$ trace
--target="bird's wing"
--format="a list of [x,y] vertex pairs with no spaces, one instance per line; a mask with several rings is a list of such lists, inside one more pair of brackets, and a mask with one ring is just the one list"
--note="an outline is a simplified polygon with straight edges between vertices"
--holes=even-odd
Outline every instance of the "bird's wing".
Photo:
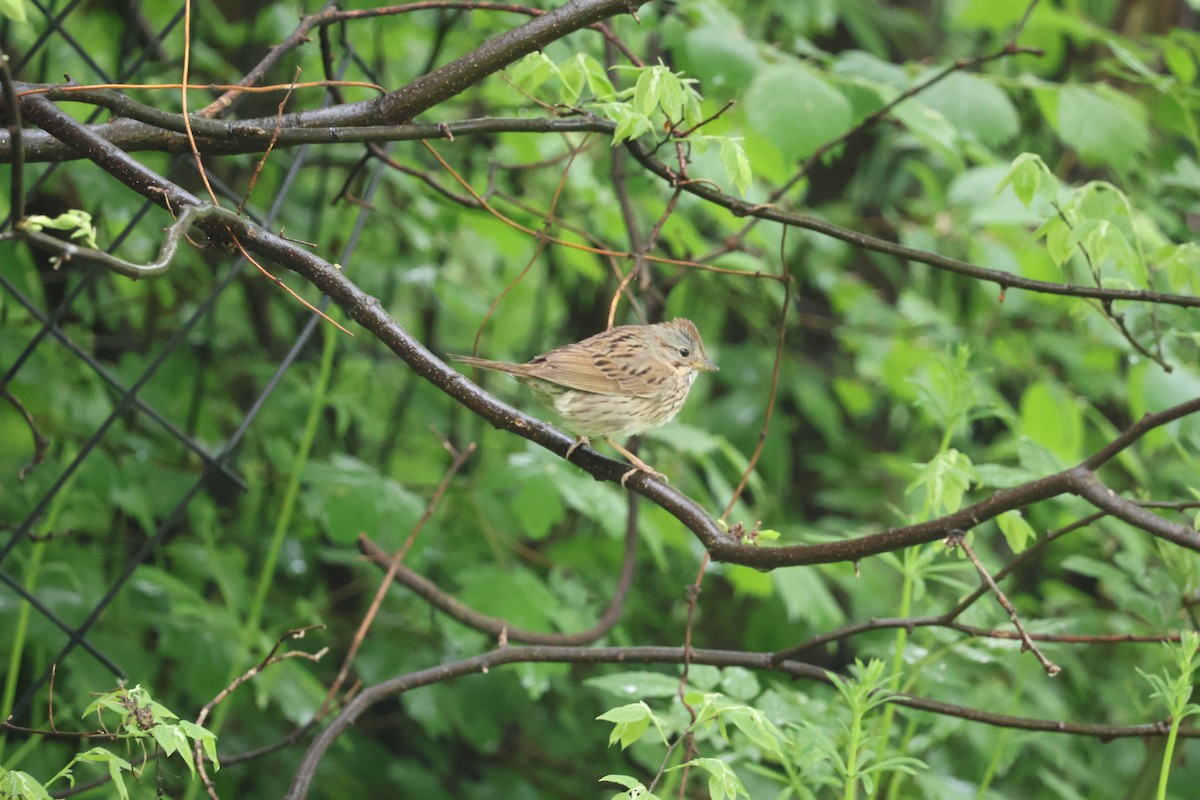
[[618,394],[628,396],[648,396],[654,393],[646,388],[645,372],[653,367],[651,360],[645,353],[625,354],[619,364],[609,356],[584,342],[563,346],[529,362],[529,375],[572,389],[601,394]]

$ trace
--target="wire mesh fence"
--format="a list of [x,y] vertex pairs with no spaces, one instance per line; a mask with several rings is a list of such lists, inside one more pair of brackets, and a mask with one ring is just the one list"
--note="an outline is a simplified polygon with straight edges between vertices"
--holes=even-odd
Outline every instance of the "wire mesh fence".
[[[922,42],[948,65],[935,70],[883,21],[852,19],[812,62],[808,3],[645,4],[656,25],[608,25],[636,3],[582,0],[536,8],[478,1],[341,11],[328,2],[298,24],[290,6],[216,3],[173,5],[27,1],[30,23],[0,22],[9,117],[19,106],[37,125],[10,126],[0,194],[0,468],[0,615],[15,647],[3,659],[1,758],[63,764],[79,749],[61,715],[93,712],[88,698],[110,687],[149,680],[220,730],[223,762],[264,765],[223,780],[247,795],[312,782],[319,761],[333,787],[419,786],[426,796],[572,796],[618,767],[664,777],[701,749],[753,766],[759,795],[788,784],[857,785],[811,753],[845,733],[843,700],[872,715],[884,703],[930,716],[873,722],[891,797],[910,790],[912,741],[932,764],[965,765],[983,795],[1014,729],[1070,734],[1072,743],[1162,737],[1168,729],[1138,708],[1093,718],[1090,698],[1142,669],[1142,648],[1177,641],[1198,573],[1186,482],[1153,458],[1185,465],[1197,399],[1160,403],[1147,369],[1194,361],[1187,252],[1164,257],[1162,269],[1050,274],[1026,214],[992,207],[1018,146],[1050,148],[1043,107],[1015,110],[1009,96],[1059,79],[1011,65],[1040,49],[1017,41],[1038,10],[961,35],[929,27]],[[475,352],[518,360],[616,324],[687,314],[722,370],[698,383],[677,425],[645,443],[671,466],[669,487],[501,401],[510,386],[456,374],[436,355]],[[604,749],[624,735],[594,728],[605,691],[627,704],[632,689],[665,703],[673,738],[664,753]],[[1158,247],[1185,237],[1178,211],[1177,175],[1137,199],[1164,204],[1127,231]],[[77,215],[90,212],[100,248],[125,260],[104,265],[63,243],[88,226],[6,237],[15,220]],[[280,645],[320,625],[344,666],[275,661]],[[713,92],[738,81],[747,114],[722,99],[697,100],[664,55],[704,74]],[[708,702],[753,727],[750,738],[689,728]],[[1024,797],[1061,758],[1048,747],[1014,767]],[[1062,96],[1118,117],[1112,89],[1067,87]],[[1130,157],[1076,126],[1082,159]],[[1093,536],[1122,568],[1058,549]],[[1092,180],[1071,154],[1044,185]],[[757,175],[741,145],[706,125],[749,131]],[[1123,78],[1159,90],[1159,63]],[[904,61],[905,69],[844,42],[855,37]],[[1183,43],[1164,38],[1165,63],[1185,64]],[[906,4],[882,4],[892,16],[920,29]],[[247,75],[274,93],[226,90]],[[748,39],[725,6],[735,7],[763,41]],[[1153,439],[1179,421],[1183,445]],[[1063,673],[1073,705],[1043,678]],[[164,250],[171,279],[147,277]],[[1133,772],[1128,749],[1103,767]],[[674,87],[649,103],[637,86]],[[1038,36],[1059,38],[1064,10]],[[758,180],[754,202],[730,188]],[[393,111],[346,99],[359,90]],[[789,721],[775,729],[752,702]],[[445,524],[411,545],[436,514]],[[1076,786],[1108,781],[1079,769]],[[438,122],[411,122],[436,107]]]
[[[177,532],[194,498],[202,492],[226,502],[248,488],[236,465],[236,452],[290,367],[309,345],[319,316],[302,321],[292,342],[274,342],[279,354],[274,368],[257,386],[239,387],[240,417],[223,419],[217,426],[201,426],[213,394],[225,392],[207,342],[230,308],[250,303],[246,260],[223,256],[176,267],[188,278],[173,283],[169,298],[151,282],[120,286],[125,280],[100,266],[53,259],[51,254],[11,244],[0,276],[4,337],[0,391],[28,421],[26,435],[35,443],[20,486],[10,486],[10,509],[18,515],[5,520],[0,568],[5,593],[28,604],[41,623],[57,628],[59,647],[36,674],[21,674],[11,708],[16,721],[38,716],[30,707],[57,672],[86,659],[121,682],[130,672],[102,643],[120,632],[106,629],[106,611],[123,597],[139,565],[154,561],[162,543]],[[35,1],[30,26],[5,25],[1,36],[17,79],[31,83],[56,82],[64,75],[81,84],[153,84],[162,80],[164,68],[176,70],[182,9],[133,4],[107,10],[86,9],[80,2],[44,5]],[[112,507],[88,510],[99,518],[118,510],[109,523],[109,563],[94,565],[105,590],[85,604],[55,602],[53,585],[28,586],[10,570],[19,562],[24,573],[36,545],[80,535],[62,514],[77,486],[108,482]],[[81,185],[80,164],[26,165],[23,205],[27,212],[52,215],[77,205],[91,210],[112,251],[153,245],[163,231],[149,201],[104,202]],[[133,537],[121,519],[140,516],[123,484],[137,476],[114,474],[114,454],[131,452],[150,469],[163,468],[175,473],[174,492],[156,499],[154,509],[141,509],[146,535]],[[275,166],[284,174],[269,208],[245,210],[268,228],[289,202],[294,175],[313,166],[308,150],[280,154]],[[46,396],[41,373],[66,363],[73,374],[74,396]],[[185,182],[196,180],[194,159],[172,155],[165,173]],[[211,6],[195,9],[197,28],[236,23]],[[9,424],[5,434],[10,452],[28,454],[29,447],[19,446],[20,426]],[[222,200],[236,204],[244,198],[223,186],[216,173],[212,178]],[[87,412],[46,434],[44,418],[58,424],[87,405]],[[340,256],[344,264],[352,260],[357,232],[349,236]],[[333,191],[314,199],[314,228]],[[94,123],[104,111],[94,108],[85,119]],[[13,180],[12,167],[6,165],[6,185]],[[106,528],[98,518],[85,528]]]

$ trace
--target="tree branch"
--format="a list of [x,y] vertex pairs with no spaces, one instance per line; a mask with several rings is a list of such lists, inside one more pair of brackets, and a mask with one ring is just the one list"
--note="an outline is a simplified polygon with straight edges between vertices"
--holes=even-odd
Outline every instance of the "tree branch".
[[[628,480],[628,488],[652,500],[678,519],[696,535],[716,560],[767,569],[796,565],[850,561],[941,539],[954,530],[969,530],[999,514],[1066,493],[1082,495],[1136,525],[1180,545],[1200,551],[1200,535],[1187,527],[1167,521],[1100,490],[1087,465],[1099,458],[1099,464],[1155,427],[1200,409],[1200,397],[1140,421],[1083,465],[1012,488],[1004,489],[964,509],[941,518],[846,540],[772,548],[742,545],[720,530],[710,514],[687,496],[639,471]],[[335,301],[354,319],[393,351],[421,377],[498,428],[509,430],[564,457],[575,440],[547,423],[527,415],[492,397],[435,356],[384,311],[378,300],[362,291],[337,267],[293,243],[227,211],[215,209],[197,224],[220,241],[236,240],[250,250],[301,275]],[[23,98],[24,113],[42,128],[75,147],[127,186],[165,206],[178,209],[200,203],[194,196],[152,172],[66,115],[44,97],[34,96]],[[588,448],[577,448],[570,460],[598,479],[619,482],[629,467]]]
[[721,191],[708,182],[687,180],[665,163],[656,158],[651,150],[639,142],[631,141],[625,145],[638,161],[651,172],[695,195],[730,211],[736,216],[753,216],[812,231],[843,241],[860,248],[893,256],[998,285],[1002,291],[1013,288],[1048,294],[1114,300],[1150,302],[1193,308],[1200,307],[1200,297],[1160,293],[1146,289],[1132,290],[1058,283],[1033,279],[998,270],[985,268],[956,259],[885,240],[839,226],[811,216],[782,210],[769,205],[756,205],[738,199]]
[[[311,744],[296,771],[286,800],[301,800],[307,796],[318,765],[331,744],[369,708],[390,696],[421,687],[476,673],[489,673],[496,667],[515,663],[660,664],[683,664],[685,656],[691,663],[772,671],[791,676],[831,684],[831,672],[806,663],[791,660],[773,664],[771,653],[699,649],[664,647],[561,647],[505,647],[472,657],[407,674],[367,687],[354,697]],[[1165,722],[1120,726],[1089,723],[1073,723],[1002,715],[905,694],[891,694],[888,701],[898,705],[1001,727],[1089,736],[1107,740],[1126,737],[1166,736],[1170,727]],[[1190,738],[1200,738],[1200,728],[1179,729],[1178,735]]]
[[[615,124],[589,115],[555,118],[480,118],[444,123],[381,125],[358,125],[329,122],[316,128],[305,125],[304,111],[292,115],[292,124],[275,129],[278,118],[255,118],[229,122],[191,117],[197,144],[204,155],[261,154],[273,140],[276,148],[313,144],[380,143],[454,138],[460,136],[509,132],[526,133],[614,132]],[[58,87],[38,93],[50,100],[87,103],[108,109],[121,118],[103,124],[88,126],[95,135],[127,152],[153,151],[178,153],[190,151],[182,115],[163,111],[111,90],[95,89],[71,91]],[[23,148],[26,162],[64,162],[82,157],[80,153],[43,131],[24,131]],[[0,163],[6,163],[14,157],[14,140],[0,132]],[[18,93],[39,87],[18,83]]]

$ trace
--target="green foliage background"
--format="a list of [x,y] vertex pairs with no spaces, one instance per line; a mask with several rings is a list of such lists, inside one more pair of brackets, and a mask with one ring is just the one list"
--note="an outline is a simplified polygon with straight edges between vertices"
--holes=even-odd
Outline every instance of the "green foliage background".
[[[651,313],[694,319],[722,372],[701,377],[677,423],[646,438],[641,454],[716,516],[728,501],[762,432],[779,326],[786,326],[776,410],[756,472],[730,519],[779,531],[783,544],[838,539],[939,516],[998,489],[1077,464],[1138,417],[1200,394],[1194,310],[1118,302],[1127,338],[1096,302],[999,288],[818,235],[763,223],[710,263],[729,270],[779,272],[781,248],[795,289],[784,320],[782,286],[771,280],[658,265],[630,285]],[[261,659],[287,629],[325,625],[290,648],[331,650],[319,664],[293,659],[269,668],[223,702],[210,722],[224,758],[275,742],[315,714],[382,574],[354,546],[360,532],[392,551],[406,539],[451,460],[442,442],[479,445],[404,562],[465,603],[528,630],[577,631],[595,623],[611,597],[623,551],[627,495],[524,440],[494,429],[412,374],[380,342],[321,326],[250,427],[232,462],[248,490],[212,481],[115,598],[88,638],[183,719]],[[778,204],[885,239],[1040,280],[1197,293],[1197,62],[1196,14],[1176,3],[1091,1],[1035,5],[1016,42],[1045,54],[1008,56],[948,77],[823,157]],[[437,355],[472,351],[516,361],[602,329],[618,278],[607,258],[551,244],[392,169],[350,186],[370,207],[330,202],[363,151],[360,145],[324,146],[290,179],[296,148],[272,153],[247,206],[259,214],[284,197],[274,228],[316,244],[346,274]],[[736,102],[700,132],[737,140],[754,175],[745,199],[761,203],[822,145],[945,65],[1001,50],[1028,4],[967,0],[936,4],[683,0],[612,21],[612,30],[636,52],[697,80],[703,119]],[[685,724],[673,670],[526,663],[409,692],[365,715],[322,762],[317,795],[506,798],[612,796],[596,782],[609,772],[653,780],[666,749],[650,735],[625,750],[608,746],[607,709],[642,699],[672,724]],[[169,355],[138,397],[214,450],[231,437],[310,315],[229,253],[187,251],[166,277],[136,282],[104,275],[70,306],[63,329],[128,386],[230,269],[241,269],[211,311]],[[802,655],[841,673],[856,659],[883,659],[897,689],[972,708],[1043,719],[1135,725],[1165,717],[1142,676],[1172,663],[1159,644],[1045,645],[1064,673],[1051,680],[1017,643],[925,627],[906,636],[878,629]],[[4,568],[64,619],[81,621],[190,488],[202,463],[141,414],[125,411],[92,451]],[[937,545],[862,561],[764,572],[712,563],[705,574],[692,640],[697,646],[768,652],[870,618],[943,613],[978,583],[972,565]],[[928,768],[881,778],[880,797],[1144,797],[1158,774],[1160,743],[1014,731],[920,712],[872,710],[873,757],[914,756]],[[1003,585],[1030,630],[1064,634],[1163,634],[1196,626],[1197,556],[1105,518],[1053,543]],[[640,238],[665,211],[671,190],[598,134],[570,161],[584,134],[499,133],[432,144],[501,213],[537,231],[553,203],[554,236],[625,250],[629,240],[612,166],[621,161]],[[34,453],[26,424],[11,406],[0,407],[0,519],[14,525],[33,508],[114,408],[118,396],[57,342],[43,341],[9,384],[52,442],[44,464],[17,480]],[[693,669],[692,685],[750,705],[797,737],[792,779],[743,732],[701,736],[701,754],[728,760],[752,797],[832,797],[830,762],[804,736],[842,743],[845,703],[832,688],[739,670]],[[340,33],[358,58],[345,75],[394,88],[517,24],[507,13],[436,10],[354,22]],[[702,549],[681,524],[656,506],[639,505],[636,576],[622,619],[604,643],[681,645]],[[485,651],[496,644],[397,587],[390,593],[353,669],[365,685]],[[193,32],[193,82],[231,83],[295,26],[296,4],[274,4],[226,17],[204,4]],[[1110,488],[1141,500],[1195,500],[1200,426],[1189,417],[1151,433],[1102,473]],[[421,117],[423,121],[544,115],[534,101],[587,105],[592,95],[531,61],[473,87]],[[85,161],[60,167],[29,207],[32,214],[80,207],[95,215],[103,247],[133,218],[140,201]],[[63,647],[62,633],[3,590],[0,608],[7,704]],[[654,255],[696,260],[713,253],[746,222],[685,193],[664,226]],[[1092,508],[1066,496],[970,535],[994,572],[1032,537],[1077,521]],[[92,726],[78,716],[114,678],[76,651],[55,677],[55,722],[62,731]],[[295,745],[216,773],[217,789],[227,798],[282,794],[300,753]],[[29,249],[4,242],[5,275],[43,309],[52,308],[81,270],[46,271]],[[81,746],[77,742],[10,736],[0,741],[0,764],[48,780]],[[117,12],[91,5],[68,19],[103,68],[117,71],[129,57]],[[7,370],[39,325],[8,293],[0,293],[0,361]],[[1026,206],[1003,180],[1022,152],[1044,161],[1043,190]],[[395,142],[389,156],[458,194],[463,191],[419,143]],[[27,79],[97,81],[70,48],[56,47]],[[717,142],[696,150],[689,174],[737,192]],[[209,173],[243,194],[258,157],[206,157]],[[558,66],[582,52],[603,63],[604,39],[585,30],[544,50]],[[177,82],[183,37],[173,35],[137,82]],[[1183,741],[1168,797],[1186,798],[1199,780],[1193,743]],[[138,225],[119,249],[129,259],[155,253],[165,217]],[[321,75],[316,44],[301,49],[270,80]],[[961,621],[990,629],[1009,626],[1003,609],[985,597]],[[536,413],[531,397],[499,376],[481,376],[483,388]],[[194,175],[167,154],[138,153],[139,160],[196,188]],[[19,53],[40,33],[36,24],[7,24],[5,50]],[[271,114],[278,99],[247,98],[237,115]],[[47,728],[45,689],[21,724]],[[1156,6],[1175,8],[1190,27],[1155,25]],[[138,94],[154,106],[178,111],[177,92]],[[141,9],[156,31],[174,11],[154,4]],[[168,779],[184,786],[187,772],[175,761]],[[291,100],[315,108],[316,89]],[[624,302],[617,322],[638,321]]]

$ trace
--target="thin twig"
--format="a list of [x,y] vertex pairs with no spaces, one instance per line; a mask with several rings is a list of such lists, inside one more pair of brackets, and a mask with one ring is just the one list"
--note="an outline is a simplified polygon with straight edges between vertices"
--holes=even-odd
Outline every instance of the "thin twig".
[[[637,497],[632,493],[627,493],[629,510],[627,519],[623,559],[620,573],[608,606],[592,628],[573,633],[548,633],[515,628],[505,619],[484,614],[469,607],[441,589],[436,584],[402,564],[396,570],[395,579],[431,605],[464,625],[500,638],[529,644],[546,645],[583,645],[596,641],[611,630],[621,618],[632,582],[636,563],[637,523]],[[358,543],[359,550],[374,563],[387,569],[392,561],[392,557],[365,535],[359,535]]]
[[29,410],[22,404],[20,400],[5,387],[0,387],[0,395],[12,405],[24,419],[33,439],[34,453],[29,463],[20,468],[18,475],[19,480],[23,482],[29,473],[43,461],[50,442],[48,438],[42,434]]
[[[536,245],[525,266],[513,280],[509,282],[489,306],[475,333],[472,354],[477,355],[481,337],[485,327],[498,306],[511,291],[516,288],[531,270],[549,239],[549,231],[552,225],[551,218],[560,199],[570,170],[575,162],[577,155],[585,149],[590,138],[589,134],[578,146],[570,149],[570,156],[561,174],[541,229],[536,235]],[[439,161],[445,168],[449,167],[439,156]],[[476,196],[476,200],[482,205],[484,202],[481,197]],[[431,146],[426,143],[426,148],[432,151]]]
[[1061,672],[1061,667],[1050,661],[1034,643],[1025,629],[1015,608],[990,575],[966,539],[964,531],[955,531],[945,540],[948,547],[960,547],[974,565],[982,580],[997,599],[1000,605],[1004,608],[1017,631],[1022,643],[1022,651],[1031,650],[1048,675],[1052,678]]
[[10,197],[10,218],[15,223],[23,219],[25,214],[24,199],[24,137],[20,104],[16,95],[16,89],[10,69],[7,52],[0,48],[0,88],[3,92],[3,106],[12,148],[9,197]]
[[[899,94],[840,135],[820,145],[803,161],[797,171],[784,183],[768,195],[767,204],[775,204],[807,175],[811,170],[828,152],[881,121],[902,103],[929,89],[952,74],[981,66],[995,60],[1021,54],[1042,56],[1044,52],[1039,48],[1018,46],[1010,42],[994,53],[967,59],[960,59],[915,84]],[[731,237],[723,247],[707,257],[711,257],[731,248],[732,244],[741,241],[761,220],[756,218],[749,221]],[[1027,12],[1031,11],[1038,0],[1034,0]]]
[[[279,135],[282,124],[282,117],[286,106],[292,95],[294,84],[289,86],[288,90],[279,103],[274,132],[271,140],[258,160],[253,171],[242,199],[237,208],[237,214],[242,214],[268,158],[274,147]],[[298,67],[294,76],[298,77],[300,71]]]
[[182,64],[182,75],[180,95],[181,103],[181,113],[190,147],[195,160],[197,170],[209,195],[211,203],[216,206],[221,205],[210,183],[191,125],[191,121],[188,111],[188,90],[191,50],[192,0],[184,0],[185,7],[184,28],[184,44]]
[[[318,663],[327,652],[328,648],[322,648],[317,652],[291,651],[275,655],[285,641],[301,639],[309,632],[324,626],[315,625],[288,631],[277,639],[271,651],[256,665],[232,681],[201,709],[196,719],[195,725],[203,726],[212,710],[236,689],[256,676],[269,666],[290,658],[301,658]],[[203,741],[195,740],[193,747],[193,763],[208,794],[212,800],[218,800],[215,788],[205,769],[203,754]]]
[[357,653],[369,630],[404,558],[419,534],[433,514],[454,477],[477,448],[473,441],[461,452],[454,449],[450,443],[443,439],[443,446],[452,454],[452,461],[427,503],[423,513],[414,525],[402,546],[392,557],[388,569],[356,631],[336,677],[330,686],[317,715],[324,716],[347,678]]

